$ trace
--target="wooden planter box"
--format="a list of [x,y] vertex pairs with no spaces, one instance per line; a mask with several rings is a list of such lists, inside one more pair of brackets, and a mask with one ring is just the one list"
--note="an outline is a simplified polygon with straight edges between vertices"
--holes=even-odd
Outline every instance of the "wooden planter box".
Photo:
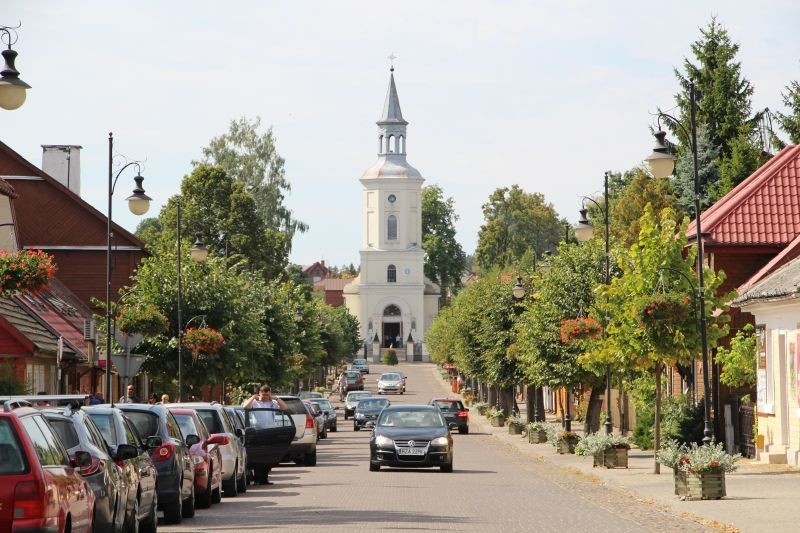
[[677,468],[673,467],[674,485],[674,494],[680,496],[685,496],[687,493],[687,473]]
[[686,473],[686,487],[687,491],[685,496],[687,500],[701,500],[720,499],[726,495],[725,476],[724,472],[715,472],[693,473]]
[[558,440],[557,443],[557,450],[559,454],[574,454],[574,450],[575,448],[576,442],[572,440]]
[[492,426],[497,427],[503,427],[505,424],[505,420],[506,420],[505,416],[497,416],[499,417],[494,417],[490,419],[491,423]]
[[604,466],[607,468],[628,468],[628,449],[623,447],[619,448],[609,448],[593,456],[593,466],[596,467]]
[[528,442],[532,444],[536,444],[543,443],[547,442],[547,434],[545,430],[540,430],[536,431],[529,431],[528,436]]
[[509,434],[518,435],[522,433],[523,426],[514,423],[510,423],[508,427]]

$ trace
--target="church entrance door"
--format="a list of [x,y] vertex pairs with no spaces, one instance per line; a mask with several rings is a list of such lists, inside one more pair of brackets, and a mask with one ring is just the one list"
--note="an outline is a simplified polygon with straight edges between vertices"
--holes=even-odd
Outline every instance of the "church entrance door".
[[402,319],[400,309],[395,305],[389,305],[384,310],[382,320],[382,347],[387,348],[400,348],[402,344]]

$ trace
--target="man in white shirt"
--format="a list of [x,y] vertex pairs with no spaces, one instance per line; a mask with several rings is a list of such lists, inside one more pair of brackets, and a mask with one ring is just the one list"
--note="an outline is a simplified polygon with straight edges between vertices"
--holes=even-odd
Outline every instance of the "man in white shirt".
[[[271,388],[267,385],[261,386],[257,395],[253,395],[241,404],[246,409],[257,409],[261,408],[274,409],[280,409],[288,412],[288,406],[281,398],[272,398],[271,393]],[[254,420],[259,427],[265,428],[274,427],[274,411],[262,411],[260,412],[253,412],[248,416],[255,416]],[[269,469],[264,467],[257,467],[254,472],[256,483],[267,485],[273,485],[268,479]]]

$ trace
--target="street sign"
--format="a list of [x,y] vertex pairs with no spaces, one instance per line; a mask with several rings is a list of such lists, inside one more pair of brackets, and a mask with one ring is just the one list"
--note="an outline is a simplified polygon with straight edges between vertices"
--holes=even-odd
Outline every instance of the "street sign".
[[127,354],[118,354],[111,356],[112,363],[115,365],[120,375],[123,379],[128,380],[137,375],[142,364],[145,358],[143,355]]

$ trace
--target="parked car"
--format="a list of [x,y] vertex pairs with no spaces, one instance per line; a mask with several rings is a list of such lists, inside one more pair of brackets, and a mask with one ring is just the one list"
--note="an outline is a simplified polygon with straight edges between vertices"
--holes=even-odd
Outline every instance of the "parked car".
[[369,374],[369,365],[367,360],[362,358],[353,359],[350,369],[354,370],[358,370],[362,373]]
[[313,416],[310,414],[301,400],[295,396],[281,395],[280,397],[286,404],[288,409],[288,413],[293,420],[296,430],[295,434],[284,460],[292,460],[297,464],[303,464],[307,466],[315,466],[317,461],[317,436]]
[[369,391],[353,391],[348,393],[345,399],[344,418],[346,421],[349,416],[353,416],[357,405],[359,400],[363,398],[369,397],[373,395],[373,393]]
[[55,431],[40,411],[27,406],[29,402],[14,400],[12,396],[0,399],[4,405],[0,413],[0,508],[0,531],[66,531],[69,527],[72,533],[91,533],[95,508],[95,495],[87,480],[79,474],[78,469],[91,465],[91,455],[85,451],[77,451],[71,460]]
[[120,409],[106,405],[96,405],[82,408],[89,416],[97,427],[115,459],[116,463],[122,470],[128,485],[128,495],[126,508],[128,531],[136,531],[154,533],[157,527],[157,509],[158,505],[156,487],[157,470],[149,452],[152,446],[156,448],[161,445],[161,439],[157,437],[150,441],[149,445],[143,442],[136,428]]
[[227,435],[221,434],[210,435],[205,425],[194,410],[176,407],[169,407],[170,411],[175,418],[179,426],[185,442],[189,447],[195,469],[195,484],[196,504],[197,508],[209,508],[212,504],[221,502],[222,482],[222,456],[219,447],[228,444],[230,439]]
[[[130,527],[131,523],[126,516],[129,486],[122,470],[115,461],[116,457],[110,451],[100,431],[86,412],[81,409],[79,403],[74,407],[70,405],[43,409],[43,414],[58,435],[71,460],[75,459],[76,452],[81,451],[89,452],[91,463],[78,469],[79,473],[88,481],[95,495],[95,512],[93,523],[96,530],[119,532]],[[118,452],[124,458],[133,456],[138,450],[124,449]]]
[[428,405],[393,405],[383,409],[370,438],[370,456],[369,471],[378,471],[382,466],[408,468],[429,467],[438,467],[444,472],[453,472],[453,440],[448,427],[440,410],[436,407]]
[[252,480],[257,483],[268,483],[268,474],[271,468],[278,465],[287,455],[297,431],[294,421],[290,415],[280,409],[268,408],[258,408],[246,409],[239,407],[235,410],[241,414],[245,425],[244,431],[248,462],[248,468],[252,473]]
[[353,431],[359,431],[361,428],[374,426],[378,416],[382,410],[391,404],[387,398],[367,397],[360,400],[355,408]]
[[378,394],[382,394],[391,392],[400,394],[402,395],[405,391],[405,383],[402,376],[399,372],[386,372],[381,374],[378,380],[377,385]]
[[339,382],[339,387],[340,399],[346,395],[349,391],[359,391],[364,389],[364,380],[360,371],[356,370],[346,370],[340,375]]
[[460,399],[444,398],[433,398],[429,404],[439,408],[450,428],[457,428],[458,432],[462,434],[469,434],[469,409],[465,407]]
[[325,415],[321,409],[314,403],[308,400],[302,400],[310,413],[314,418],[318,439],[322,439],[327,438],[327,426],[325,423]]
[[207,403],[201,402],[190,403],[171,404],[171,407],[186,407],[195,411],[206,426],[210,434],[222,434],[228,436],[229,440],[227,444],[219,446],[222,456],[222,484],[224,496],[234,497],[240,492],[247,492],[247,459],[246,450],[240,439],[241,431],[237,432],[224,407],[216,402]]
[[337,432],[337,413],[338,407],[334,407],[328,399],[320,398],[313,398],[309,400],[318,406],[322,410],[325,415],[325,423],[328,431]]
[[[184,441],[177,422],[166,406],[161,404],[129,404],[121,403],[114,405],[123,411],[135,427],[139,434],[147,441],[150,453],[157,470],[157,489],[158,509],[163,510],[165,522],[169,524],[181,523],[182,518],[191,518],[195,512],[194,468],[189,450]],[[161,439],[160,443],[152,437],[157,437]]]
[[324,398],[324,394],[314,391],[301,391],[297,393],[297,397],[302,400],[318,398]]

